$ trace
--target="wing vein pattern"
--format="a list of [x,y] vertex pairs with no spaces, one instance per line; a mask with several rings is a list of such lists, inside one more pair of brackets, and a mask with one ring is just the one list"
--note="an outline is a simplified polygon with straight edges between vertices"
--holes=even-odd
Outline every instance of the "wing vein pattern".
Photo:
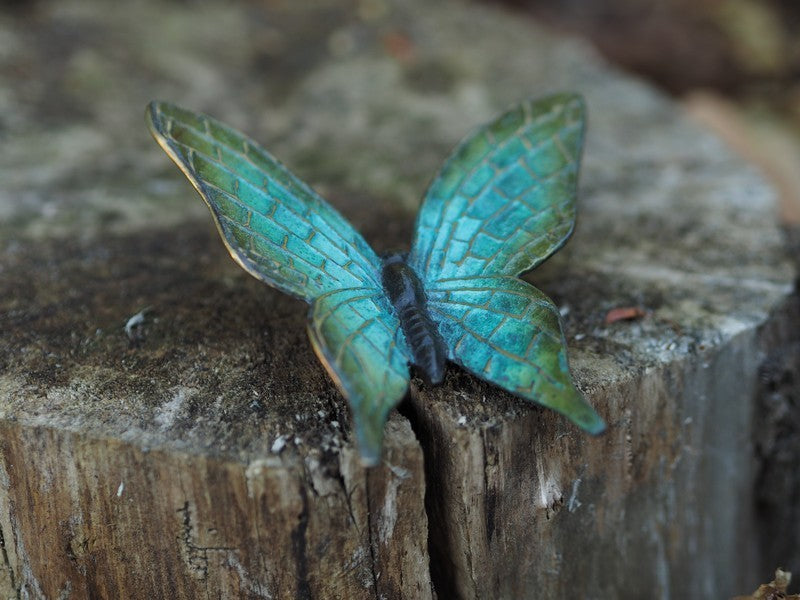
[[518,275],[533,268],[561,246],[573,231],[575,217],[575,196],[584,127],[584,103],[578,95],[560,94],[523,103],[505,113],[487,126],[476,131],[459,144],[429,188],[417,219],[416,234],[409,261],[413,268],[431,281],[446,277],[498,274]]
[[449,359],[476,375],[522,397],[562,413],[585,429],[598,434],[605,424],[572,383],[558,309],[547,296],[518,277],[536,266],[564,244],[574,228],[577,182],[584,131],[585,113],[583,100],[575,94],[560,94],[521,103],[474,133],[459,144],[429,187],[419,214],[409,262],[424,282],[429,310],[449,348]]
[[545,294],[521,279],[509,276],[490,276],[481,278],[451,279],[439,282],[427,290],[429,309],[450,349],[450,359],[477,376],[519,396],[560,412],[588,431],[597,433],[604,428],[603,422],[574,386],[569,373],[566,344],[561,328],[558,309]]
[[153,102],[148,109],[148,119],[153,136],[187,176],[208,205],[230,254],[244,269],[271,286],[311,303],[308,332],[313,348],[351,407],[355,431],[363,461],[373,465],[379,460],[384,427],[389,412],[405,395],[409,382],[409,353],[400,325],[381,283],[382,262],[357,231],[334,209],[257,144],[214,119],[165,103]]
[[[516,394],[559,411],[589,431],[600,432],[604,424],[571,382],[558,310],[544,294],[518,278],[563,245],[575,225],[575,197],[584,126],[583,99],[573,94],[561,94],[520,104],[470,135],[457,147],[426,191],[408,261],[423,283],[431,315],[447,345],[450,359],[478,376]],[[397,315],[382,285],[382,262],[363,238],[337,211],[255,142],[212,118],[167,103],[153,102],[148,108],[148,121],[153,135],[206,201],[231,256],[254,277],[311,305],[308,332],[314,350],[349,403],[362,458],[368,464],[378,463],[388,413],[407,393],[411,355]]]
[[164,149],[183,171],[209,206],[231,255],[251,274],[284,292],[309,302],[320,295],[343,287],[361,287],[367,282],[379,289],[381,261],[359,233],[331,206],[256,143],[212,118],[194,113],[166,103],[151,103],[148,113],[151,130]]
[[308,328],[310,338],[315,351],[345,397],[349,399],[362,457],[372,464],[379,461],[384,425],[390,411],[405,395],[409,382],[409,352],[399,323],[384,294],[369,288],[338,290],[324,294],[313,303]]

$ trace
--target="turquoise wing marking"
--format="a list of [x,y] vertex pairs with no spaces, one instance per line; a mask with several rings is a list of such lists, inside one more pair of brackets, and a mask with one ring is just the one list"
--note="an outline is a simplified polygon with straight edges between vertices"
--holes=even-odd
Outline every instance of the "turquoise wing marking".
[[517,275],[532,269],[565,243],[574,228],[576,187],[584,132],[585,110],[582,97],[572,94],[559,94],[542,99],[523,102],[471,134],[458,146],[430,185],[416,222],[416,233],[409,259],[411,266],[430,281],[443,278],[494,274]]
[[381,289],[380,275],[381,261],[359,233],[333,208],[256,143],[214,119],[167,103],[153,102],[147,108],[147,120],[154,137],[191,182],[210,208],[222,237],[233,258],[249,273],[283,292],[308,301],[333,290],[349,287],[361,287],[367,283]]
[[404,397],[409,383],[409,354],[397,317],[386,299],[381,280],[381,260],[345,219],[339,213],[253,141],[212,118],[165,103],[152,102],[146,113],[152,134],[170,157],[174,160],[207,203],[230,254],[245,270],[273,287],[311,303],[308,331],[313,347],[351,407],[363,462],[373,465],[379,461],[385,421],[390,410]]
[[472,277],[438,281],[427,289],[429,309],[450,349],[450,359],[479,377],[495,384],[510,392],[561,413],[590,433],[597,434],[604,430],[605,424],[573,385],[569,374],[565,340],[560,325],[558,309],[547,296],[531,285],[513,276]]
[[383,291],[373,288],[335,290],[322,296],[313,303],[308,328],[309,336],[315,351],[344,396],[349,399],[362,460],[370,466],[379,462],[385,424],[390,410],[405,396],[409,383],[409,352],[398,320],[391,308]]
[[523,102],[467,137],[455,150],[429,188],[420,212],[409,262],[423,280],[431,313],[450,351],[449,358],[476,375],[522,397],[558,411],[589,432],[598,434],[606,426],[570,380],[565,341],[555,305],[541,292],[517,277],[535,267],[564,244],[574,228],[577,181],[584,134],[585,108],[580,95],[560,94],[541,99]]

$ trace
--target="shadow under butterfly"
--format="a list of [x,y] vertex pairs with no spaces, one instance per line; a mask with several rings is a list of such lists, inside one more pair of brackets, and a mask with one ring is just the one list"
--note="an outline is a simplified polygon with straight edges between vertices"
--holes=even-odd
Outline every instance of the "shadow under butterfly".
[[252,140],[210,117],[163,102],[151,102],[146,117],[155,139],[185,174],[209,206],[229,253],[242,268],[267,284],[311,304],[308,333],[315,352],[350,405],[362,461],[373,466],[380,460],[384,426],[389,413],[407,394],[412,363],[430,384],[441,383],[447,360],[516,395],[560,412],[589,433],[600,434],[606,425],[572,383],[558,309],[546,295],[520,278],[562,246],[571,234],[575,223],[575,199],[586,112],[581,96],[565,93],[520,103],[470,134],[459,144],[430,185],[418,216],[410,252],[381,258],[333,207]]

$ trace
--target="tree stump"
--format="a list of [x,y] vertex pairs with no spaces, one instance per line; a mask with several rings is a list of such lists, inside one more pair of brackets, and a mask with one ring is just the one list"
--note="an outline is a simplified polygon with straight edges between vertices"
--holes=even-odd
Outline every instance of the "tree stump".
[[[557,598],[724,597],[753,589],[779,565],[800,571],[796,548],[774,545],[763,532],[782,530],[777,514],[792,518],[783,531],[797,539],[797,512],[777,505],[766,522],[755,509],[764,468],[764,395],[764,363],[797,372],[788,349],[799,342],[795,270],[774,216],[774,193],[757,174],[662,95],[606,66],[581,42],[552,35],[514,14],[473,4],[398,2],[189,5],[148,0],[109,10],[97,0],[82,3],[42,2],[0,20],[0,116],[6,144],[0,159],[0,283],[0,596],[12,598]],[[373,470],[359,465],[347,408],[305,340],[306,307],[250,279],[229,259],[201,202],[148,136],[141,114],[151,98],[166,99],[216,115],[252,135],[345,213],[379,251],[407,246],[424,186],[458,138],[515,100],[563,89],[586,95],[590,122],[581,183],[578,230],[565,249],[528,277],[562,308],[576,382],[610,425],[605,436],[590,439],[560,417],[503,393],[450,366],[444,386],[429,388],[415,380],[408,400],[388,422],[383,463]],[[609,310],[634,307],[635,320],[606,320]]]

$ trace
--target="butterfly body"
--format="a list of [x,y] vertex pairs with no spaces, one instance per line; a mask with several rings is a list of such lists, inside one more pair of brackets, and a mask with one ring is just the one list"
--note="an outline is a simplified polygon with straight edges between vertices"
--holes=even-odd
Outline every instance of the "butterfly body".
[[426,296],[421,280],[411,267],[405,262],[405,257],[399,253],[385,258],[382,274],[383,285],[393,305],[411,354],[413,364],[418,367],[428,384],[439,384],[443,381],[447,349],[436,325],[428,313]]
[[518,277],[538,265],[565,243],[574,228],[576,191],[585,120],[585,106],[579,95],[566,93],[521,102],[463,139],[430,184],[418,216],[410,252],[380,259],[360,234],[328,203],[252,140],[210,117],[166,103],[152,102],[146,111],[152,134],[206,201],[229,253],[243,269],[267,284],[310,303],[308,334],[314,351],[350,405],[362,460],[372,466],[380,460],[384,426],[390,410],[407,394],[412,364],[430,383],[442,382],[447,360],[513,394],[560,412],[589,433],[599,434],[606,425],[571,382],[559,310],[546,295]]

